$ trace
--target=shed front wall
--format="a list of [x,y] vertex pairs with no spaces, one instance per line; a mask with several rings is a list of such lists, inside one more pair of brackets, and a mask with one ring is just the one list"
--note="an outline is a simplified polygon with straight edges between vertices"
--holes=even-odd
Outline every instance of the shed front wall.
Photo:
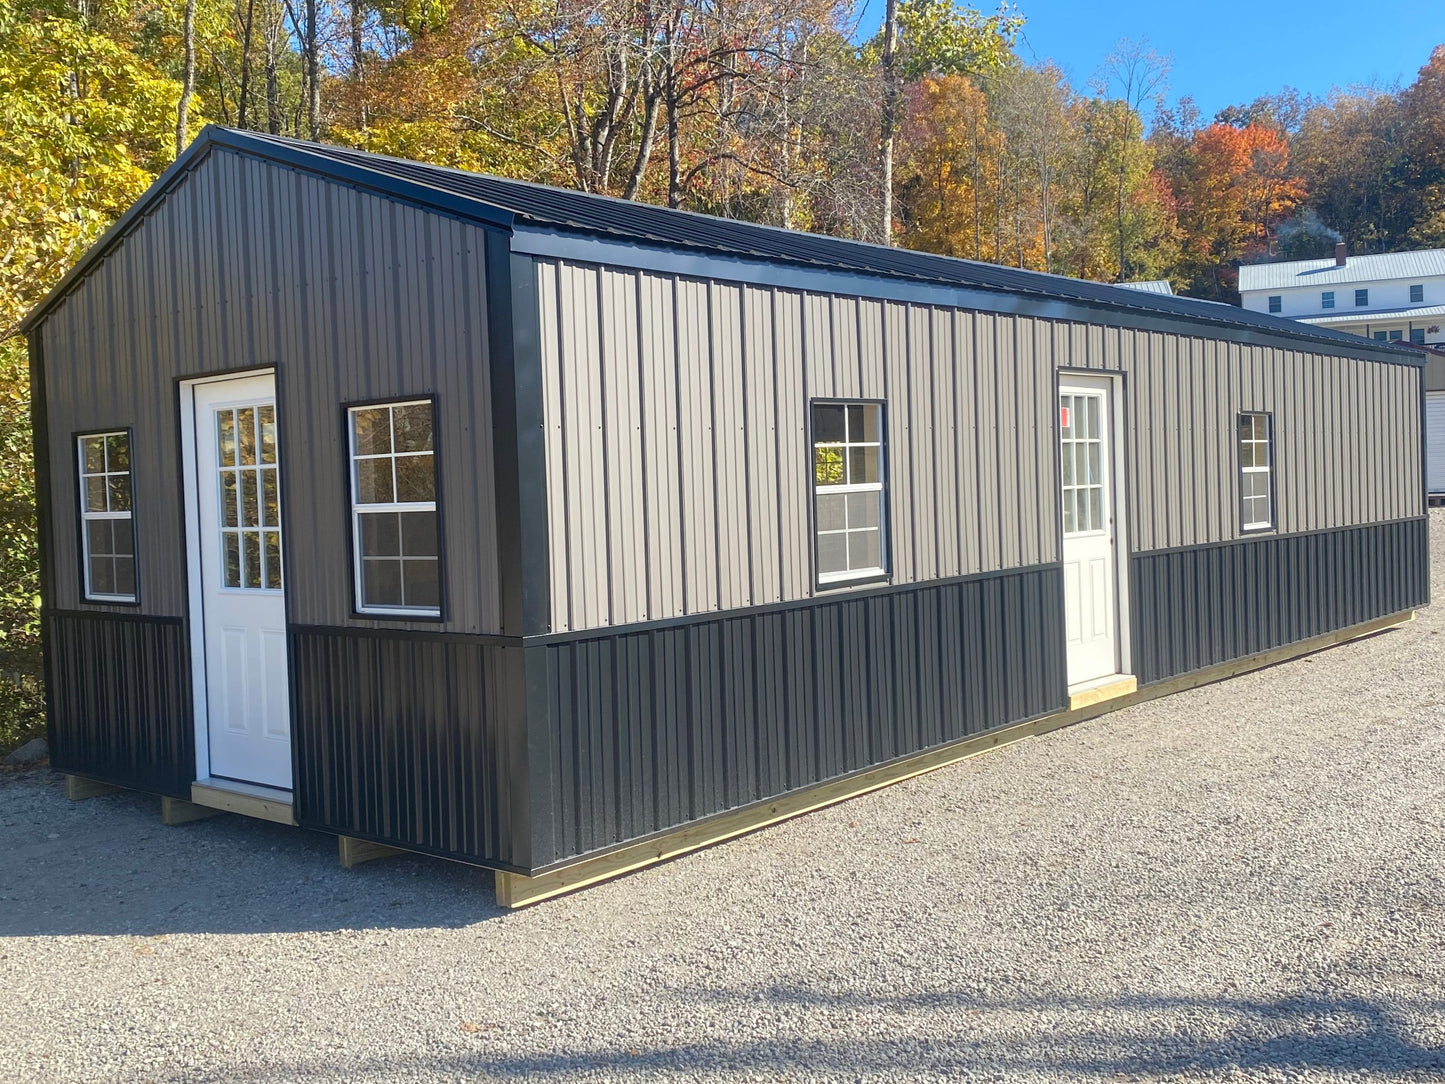
[[[296,814],[305,825],[503,865],[511,860],[510,731],[509,650],[491,635],[501,632],[485,229],[262,160],[214,148],[47,314],[40,328],[50,505],[48,610],[56,767],[185,798],[196,775],[177,380],[274,365],[277,383]],[[440,622],[363,618],[354,614],[345,403],[435,396],[443,603]],[[136,606],[99,605],[82,600],[73,432],[132,429],[139,600]]]
[[881,399],[885,403],[891,583],[900,585],[1049,564],[1059,560],[1054,379],[1058,369],[1107,370],[1125,374],[1128,539],[1133,553],[1208,545],[1241,539],[1235,426],[1240,410],[1273,413],[1277,532],[1289,535],[1421,516],[1420,371],[1412,367],[1195,337],[699,279],[555,260],[536,261],[545,421],[552,632],[581,631],[813,598],[808,401],[817,398]]
[[[73,432],[132,427],[140,606],[108,608],[154,616],[184,617],[187,605],[176,380],[274,365],[282,430],[283,503],[288,620],[309,625],[408,627],[406,622],[363,620],[353,614],[346,442],[342,405],[351,401],[438,396],[438,468],[446,566],[443,632],[500,632],[485,301],[485,230],[262,161],[215,149],[46,317],[43,326],[54,530],[50,541],[55,574],[52,607],[107,609],[82,601]],[[437,631],[435,621],[409,625]]]

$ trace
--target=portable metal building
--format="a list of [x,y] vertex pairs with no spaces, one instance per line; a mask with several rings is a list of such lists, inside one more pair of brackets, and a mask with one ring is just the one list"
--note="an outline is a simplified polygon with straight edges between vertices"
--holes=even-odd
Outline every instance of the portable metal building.
[[323,146],[209,127],[30,316],[52,762],[72,776],[254,815],[498,869],[501,898],[520,903],[922,770],[987,746],[1399,621],[1428,599],[1421,364],[1417,352],[1225,306],[710,218]]

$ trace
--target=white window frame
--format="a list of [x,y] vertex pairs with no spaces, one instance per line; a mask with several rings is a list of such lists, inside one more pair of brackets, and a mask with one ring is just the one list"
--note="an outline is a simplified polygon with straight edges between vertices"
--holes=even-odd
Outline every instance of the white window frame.
[[[1245,532],[1269,531],[1275,529],[1273,475],[1273,418],[1271,413],[1262,411],[1241,411],[1236,421],[1235,431],[1237,456],[1241,445],[1247,442],[1239,434],[1239,422],[1246,418],[1263,419],[1265,435],[1263,439],[1250,438],[1247,443],[1254,445],[1263,445],[1265,450],[1265,466],[1239,466],[1241,485],[1239,505],[1241,530]],[[1266,519],[1262,521],[1251,521],[1246,512],[1247,505],[1243,489],[1243,478],[1247,475],[1262,475],[1266,478]]]
[[[809,401],[809,420],[810,448],[809,471],[812,482],[813,518],[813,536],[812,541],[817,585],[822,586],[835,586],[857,581],[871,581],[886,577],[889,557],[886,483],[887,471],[887,439],[883,403],[876,400],[817,399]],[[823,532],[817,525],[817,499],[819,495],[847,495],[857,493],[877,493],[879,503],[879,565],[828,573],[816,570],[819,538],[825,535],[848,534],[847,528]],[[845,408],[860,407],[877,410],[879,439],[875,441],[851,441],[845,427],[845,439],[841,442],[816,440],[813,431],[816,407],[840,406]],[[845,470],[851,448],[878,448],[878,482],[820,485],[817,480],[817,451],[820,447],[841,449]]]
[[[81,523],[81,547],[84,597],[87,601],[134,604],[138,601],[139,587],[139,570],[136,552],[136,536],[134,524],[135,492],[133,466],[133,439],[129,429],[116,429],[100,432],[76,433],[75,442],[79,488],[78,498]],[[91,586],[91,556],[89,522],[102,520],[130,522],[132,545],[131,557],[135,589],[128,594],[94,592]],[[124,474],[128,479],[130,491],[130,509],[122,511],[92,511],[87,508],[87,479],[98,477],[106,479],[107,505],[109,504],[109,477]],[[125,436],[132,465],[123,471],[109,470],[108,437]],[[84,441],[96,439],[102,440],[104,460],[101,472],[86,472]]]
[[[352,404],[347,407],[346,418],[348,457],[348,490],[350,495],[355,613],[360,614],[409,618],[433,619],[441,617],[441,605],[433,606],[378,606],[365,604],[363,573],[365,559],[363,555],[361,517],[369,513],[430,512],[437,516],[438,553],[436,557],[439,598],[441,589],[441,527],[435,485],[439,477],[436,465],[436,404],[432,398],[422,398]],[[388,459],[392,461],[393,496],[397,493],[395,460],[429,456],[433,462],[434,495],[431,501],[363,503],[358,500],[356,464],[362,460]],[[432,450],[418,452],[395,452],[395,408],[423,405],[433,414]],[[390,408],[391,452],[357,454],[355,417],[356,412]]]

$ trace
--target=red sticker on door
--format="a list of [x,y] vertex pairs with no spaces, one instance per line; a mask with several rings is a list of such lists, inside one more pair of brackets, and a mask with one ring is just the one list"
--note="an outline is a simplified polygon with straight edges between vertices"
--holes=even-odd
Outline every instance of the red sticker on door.
[[1060,424],[1061,428],[1065,429],[1069,428],[1069,419],[1070,411],[1068,406],[1060,406]]

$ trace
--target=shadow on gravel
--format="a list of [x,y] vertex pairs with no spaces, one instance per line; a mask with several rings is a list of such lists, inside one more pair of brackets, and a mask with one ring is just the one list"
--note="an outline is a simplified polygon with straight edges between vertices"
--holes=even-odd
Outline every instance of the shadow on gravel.
[[[688,1044],[627,1051],[560,1051],[540,1058],[461,1054],[401,1062],[347,1061],[343,1075],[351,1081],[385,1081],[400,1075],[410,1079],[555,1079],[628,1077],[642,1080],[744,1075],[749,1079],[900,1078],[1033,1079],[1040,1075],[1073,1080],[1174,1079],[1292,1077],[1304,1071],[1369,1079],[1438,1079],[1445,1070],[1445,1051],[1422,1046],[1404,1034],[1387,1006],[1367,999],[1298,996],[1277,1000],[1127,996],[1115,999],[1055,997],[993,1000],[945,994],[919,998],[835,999],[813,990],[801,992],[802,1007],[831,1014],[852,1008],[876,1014],[869,1022],[854,1021],[879,1038],[824,1040],[763,1036],[731,1042]],[[260,1073],[220,1071],[196,1080],[261,1084],[336,1078],[338,1064],[296,1062]],[[910,1038],[888,1023],[920,1012],[929,1014],[924,1028],[914,1019]],[[1423,1008],[1426,1014],[1445,1008],[1445,1001]]]
[[506,915],[495,903],[489,871],[414,855],[382,859],[347,871],[339,867],[335,837],[227,814],[177,827],[161,824],[158,797],[125,792],[68,803],[57,775],[36,772],[0,777],[0,937],[78,935],[153,935],[187,933],[269,933],[381,928],[460,927]]

